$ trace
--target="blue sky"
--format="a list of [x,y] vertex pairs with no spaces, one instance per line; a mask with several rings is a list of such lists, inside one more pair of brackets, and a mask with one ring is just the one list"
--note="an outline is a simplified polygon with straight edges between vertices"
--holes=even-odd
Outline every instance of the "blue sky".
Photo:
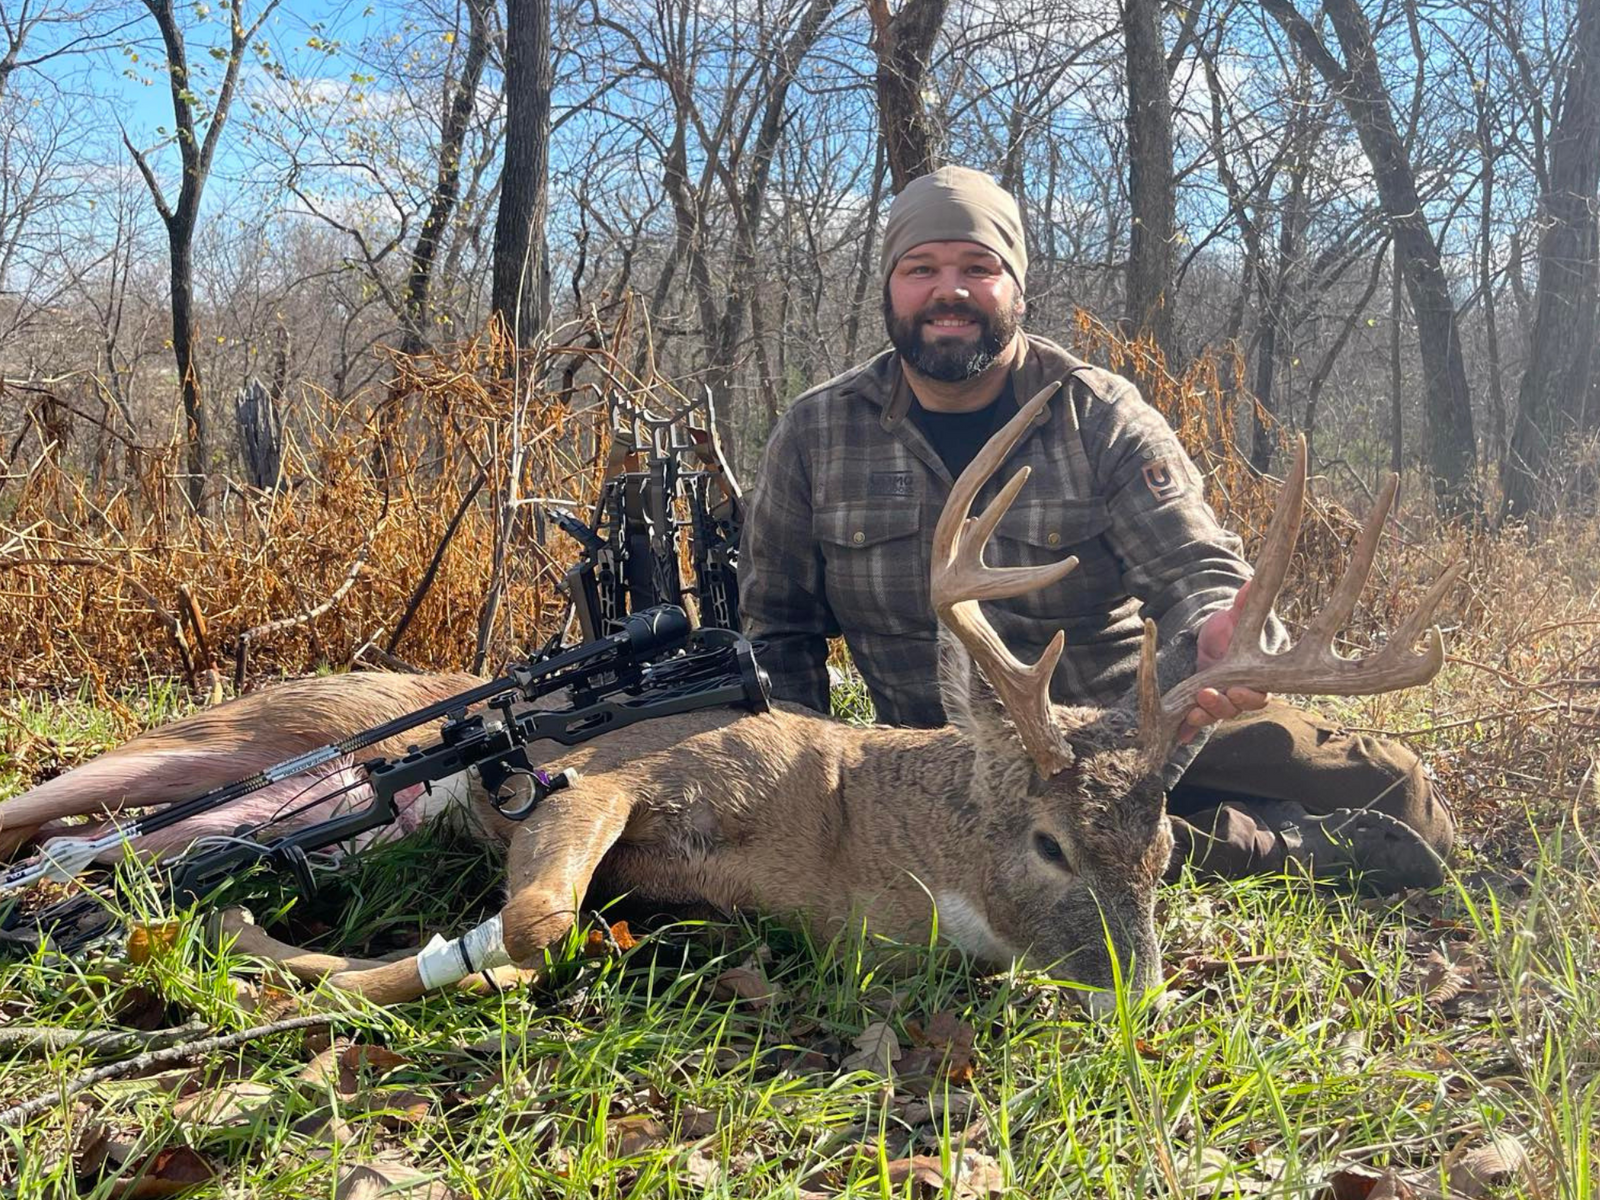
[[[121,123],[136,146],[145,149],[155,145],[173,124],[172,102],[164,69],[165,57],[153,19],[145,15],[125,29],[106,52],[91,62],[62,63],[62,72],[91,70],[90,87],[110,104],[112,120]],[[268,46],[274,59],[290,74],[302,78],[330,77],[344,79],[360,69],[359,47],[362,39],[379,28],[380,12],[365,0],[348,3],[329,3],[316,0],[280,0],[257,37]],[[179,5],[192,73],[208,88],[221,81],[224,65],[211,52],[227,47],[226,15],[214,1],[192,2]],[[243,69],[241,96],[261,85],[263,60],[252,50]],[[230,176],[229,155],[238,140],[239,127],[231,125],[218,147],[218,176]],[[246,23],[254,22],[263,5],[244,0]],[[230,122],[243,114],[237,100]]]

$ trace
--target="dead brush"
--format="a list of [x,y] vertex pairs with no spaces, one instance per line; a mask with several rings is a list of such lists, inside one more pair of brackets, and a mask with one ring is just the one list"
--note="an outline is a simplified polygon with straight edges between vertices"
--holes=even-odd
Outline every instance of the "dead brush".
[[[244,679],[373,660],[455,668],[480,656],[493,660],[547,637],[564,612],[555,584],[573,551],[562,535],[544,546],[532,501],[570,505],[587,518],[609,442],[603,392],[621,380],[607,329],[584,346],[546,345],[517,359],[502,333],[491,331],[442,353],[393,360],[394,387],[405,414],[384,428],[393,469],[381,480],[367,468],[378,429],[356,402],[344,405],[313,389],[302,396],[285,450],[282,486],[267,492],[225,483],[202,518],[184,504],[177,455],[163,448],[135,455],[137,470],[113,484],[70,471],[53,455],[40,455],[0,522],[0,661],[11,686],[56,691],[86,684],[99,699],[156,675],[181,675],[203,688],[209,671]],[[600,384],[577,389],[544,383],[575,362],[604,361]]]
[[[1340,638],[1351,651],[1368,646],[1416,604],[1422,584],[1456,560],[1468,562],[1463,584],[1446,598],[1439,615],[1449,646],[1446,669],[1428,689],[1343,702],[1334,712],[1353,727],[1406,739],[1423,753],[1470,840],[1497,866],[1519,866],[1535,829],[1549,830],[1574,817],[1600,829],[1600,814],[1585,781],[1593,775],[1600,736],[1600,518],[1565,512],[1536,531],[1476,532],[1439,520],[1419,487],[1389,521],[1388,550],[1380,554],[1354,622]],[[1147,398],[1168,418],[1207,480],[1208,498],[1226,525],[1243,535],[1250,556],[1259,544],[1278,487],[1252,471],[1235,435],[1240,422],[1225,397],[1245,396],[1236,358],[1208,351],[1175,376],[1150,340],[1128,341],[1081,311],[1075,323],[1077,352],[1139,378]],[[1285,618],[1293,628],[1324,605],[1361,523],[1325,489],[1308,499],[1306,518],[1286,588]]]
[[[528,499],[556,499],[588,510],[606,454],[605,397],[646,390],[631,369],[651,360],[623,305],[609,328],[590,320],[566,345],[553,341],[516,363],[509,341],[493,330],[436,355],[395,359],[391,398],[404,415],[383,425],[394,464],[384,485],[367,469],[380,425],[356,403],[341,407],[319,392],[304,396],[286,456],[285,486],[270,495],[231,486],[204,521],[183,506],[176,448],[129,450],[136,470],[116,487],[72,474],[44,455],[23,482],[0,526],[0,661],[12,686],[54,690],[86,683],[106,708],[118,709],[116,690],[158,674],[183,674],[203,686],[208,668],[235,675],[242,640],[250,679],[364,661],[452,669],[544,639],[563,612],[553,584],[575,549],[560,536],[542,544]],[[1405,736],[1426,754],[1458,816],[1504,858],[1516,858],[1530,822],[1572,809],[1600,737],[1600,525],[1589,515],[1563,514],[1537,538],[1469,533],[1438,521],[1420,500],[1396,516],[1346,645],[1364,647],[1416,604],[1418,584],[1460,557],[1469,563],[1466,582],[1441,611],[1451,650],[1446,671],[1428,692],[1348,702],[1338,711],[1351,725]],[[1134,375],[1201,467],[1213,507],[1255,553],[1278,486],[1252,470],[1237,437],[1241,373],[1235,356],[1205,353],[1175,376],[1148,340],[1129,341],[1080,311],[1074,325],[1075,348],[1082,356]],[[1290,624],[1323,605],[1360,523],[1325,490],[1311,499],[1287,589]]]

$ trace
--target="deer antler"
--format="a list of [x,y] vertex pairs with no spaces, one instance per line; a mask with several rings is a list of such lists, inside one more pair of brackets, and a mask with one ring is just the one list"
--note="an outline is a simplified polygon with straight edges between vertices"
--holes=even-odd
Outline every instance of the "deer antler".
[[941,621],[960,640],[997,693],[1028,754],[1047,778],[1073,763],[1073,753],[1055,723],[1050,704],[1050,680],[1065,644],[1064,632],[1059,631],[1036,662],[1028,666],[1013,656],[982,612],[978,601],[1012,597],[1056,583],[1078,566],[1075,556],[1048,566],[991,569],[983,563],[983,550],[994,530],[1026,482],[1031,468],[1021,467],[978,518],[968,517],[975,497],[1060,386],[1056,382],[1038,392],[999,433],[993,436],[957,479],[936,526],[930,587],[932,602]]
[[[1380,651],[1354,659],[1343,658],[1333,649],[1333,635],[1348,622],[1369,574],[1385,520],[1398,488],[1398,477],[1391,474],[1369,516],[1349,562],[1330,599],[1297,643],[1278,654],[1266,651],[1261,640],[1265,624],[1282,587],[1301,522],[1307,470],[1305,437],[1298,438],[1292,469],[1286,478],[1258,560],[1257,570],[1225,657],[1170,688],[1153,706],[1154,671],[1141,672],[1141,710],[1159,709],[1154,726],[1142,721],[1141,741],[1163,759],[1201,689],[1241,686],[1257,690],[1326,695],[1368,695],[1403,689],[1433,679],[1444,662],[1443,637],[1436,626],[1423,631],[1438,604],[1465,568],[1463,563],[1452,564],[1437,580]],[[1425,650],[1416,653],[1412,648],[1420,635],[1425,637]],[[1146,638],[1145,657],[1153,656],[1153,648]]]

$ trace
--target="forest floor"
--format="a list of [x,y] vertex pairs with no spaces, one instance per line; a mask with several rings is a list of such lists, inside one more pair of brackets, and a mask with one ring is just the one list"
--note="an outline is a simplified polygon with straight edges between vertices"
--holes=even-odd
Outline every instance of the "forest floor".
[[[855,937],[817,945],[774,923],[654,923],[599,913],[553,955],[540,985],[496,995],[437,995],[389,1010],[288,986],[208,937],[204,916],[134,919],[128,941],[71,959],[46,954],[0,966],[0,1174],[7,1197],[274,1196],[1250,1196],[1594,1196],[1600,1180],[1600,852],[1584,831],[1594,794],[1551,784],[1548,808],[1524,802],[1519,819],[1463,803],[1464,847],[1447,888],[1379,900],[1283,877],[1166,887],[1159,912],[1170,1001],[1160,1014],[1123,1002],[1114,1020],[1087,1020],[1066,986],[1022,970],[983,978],[956,955]],[[498,864],[489,851],[444,827],[371,852],[310,903],[284,888],[252,902],[257,919],[317,945],[364,954],[417,944],[436,929],[462,930],[494,909]],[[0,758],[0,797],[182,709],[178,691],[155,683],[110,710],[84,700],[11,696]],[[1418,692],[1382,712],[1392,730],[1439,720],[1431,702]],[[1435,745],[1451,779],[1489,757]],[[140,1057],[175,1040],[193,1049]],[[1372,717],[1360,704],[1341,713],[1355,723]]]

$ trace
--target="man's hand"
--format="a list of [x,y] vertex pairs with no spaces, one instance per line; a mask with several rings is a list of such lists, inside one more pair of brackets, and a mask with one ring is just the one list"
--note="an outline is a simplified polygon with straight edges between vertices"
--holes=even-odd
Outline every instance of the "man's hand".
[[[1204,688],[1196,695],[1196,703],[1185,719],[1179,738],[1180,744],[1190,741],[1199,730],[1218,721],[1233,718],[1242,712],[1258,710],[1265,706],[1269,695],[1249,688],[1232,686],[1225,693],[1213,688]],[[1248,582],[1238,591],[1230,608],[1213,613],[1200,628],[1197,645],[1197,669],[1205,669],[1221,659],[1227,651],[1236,629],[1241,609],[1248,595],[1252,583]]]

